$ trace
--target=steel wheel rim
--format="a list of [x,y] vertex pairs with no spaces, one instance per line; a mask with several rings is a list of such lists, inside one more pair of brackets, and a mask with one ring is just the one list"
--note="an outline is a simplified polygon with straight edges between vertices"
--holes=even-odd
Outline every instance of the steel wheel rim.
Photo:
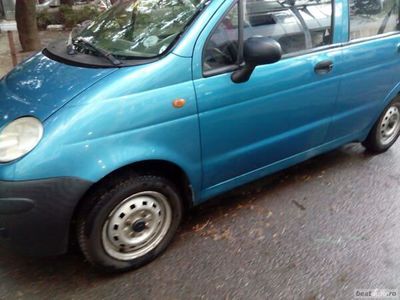
[[121,260],[131,260],[143,256],[158,246],[169,230],[172,220],[172,211],[167,199],[163,194],[152,191],[145,191],[133,195],[127,198],[117,205],[110,213],[103,226],[102,235],[102,244],[107,254],[116,259]]
[[382,145],[387,145],[391,143],[397,136],[400,130],[400,114],[399,109],[395,106],[391,106],[386,112],[381,122],[379,130],[379,139]]

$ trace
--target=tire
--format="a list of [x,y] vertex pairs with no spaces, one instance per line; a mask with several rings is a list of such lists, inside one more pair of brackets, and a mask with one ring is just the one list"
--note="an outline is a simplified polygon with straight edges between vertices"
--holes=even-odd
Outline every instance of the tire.
[[373,127],[365,141],[362,142],[363,146],[369,151],[377,154],[382,153],[386,151],[395,143],[398,138],[400,134],[400,97],[397,97],[387,106],[380,116],[378,120]]
[[77,231],[80,248],[89,262],[99,269],[106,272],[120,272],[138,268],[150,262],[162,253],[170,243],[181,221],[183,210],[181,198],[176,187],[168,180],[162,177],[149,175],[126,175],[118,177],[107,183],[107,188],[94,193],[86,199],[77,219]]

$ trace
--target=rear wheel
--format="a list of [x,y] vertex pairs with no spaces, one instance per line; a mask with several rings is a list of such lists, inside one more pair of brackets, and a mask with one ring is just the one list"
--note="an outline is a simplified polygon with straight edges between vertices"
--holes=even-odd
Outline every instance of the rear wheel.
[[81,248],[87,259],[94,265],[106,271],[124,271],[140,267],[154,259],[165,249],[172,239],[178,227],[182,217],[182,206],[180,196],[174,184],[162,177],[146,175],[131,175],[126,177],[115,178],[107,191],[96,193],[85,202],[78,219],[78,237]]
[[400,98],[396,98],[383,112],[378,120],[374,126],[371,130],[367,138],[363,143],[367,150],[376,153],[380,153],[384,152],[390,148],[394,144],[398,138],[400,134]]

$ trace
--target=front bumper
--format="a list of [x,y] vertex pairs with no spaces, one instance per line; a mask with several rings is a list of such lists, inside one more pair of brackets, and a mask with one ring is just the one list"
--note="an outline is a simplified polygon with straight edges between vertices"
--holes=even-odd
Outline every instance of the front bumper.
[[69,231],[74,210],[78,202],[93,183],[81,179],[66,177],[61,177],[42,180],[28,181],[0,181],[0,245],[5,244],[13,249],[24,254],[41,256],[62,254],[67,250],[69,238]]

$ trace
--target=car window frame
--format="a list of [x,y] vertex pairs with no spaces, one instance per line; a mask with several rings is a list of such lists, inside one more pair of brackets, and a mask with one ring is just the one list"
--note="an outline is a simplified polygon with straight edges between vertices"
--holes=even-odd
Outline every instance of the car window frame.
[[[233,72],[239,69],[242,64],[244,63],[243,58],[243,46],[244,42],[243,35],[244,13],[243,4],[243,0],[235,0],[224,13],[220,18],[218,22],[210,32],[203,46],[201,58],[201,62],[202,74],[203,78],[206,78],[227,73]],[[232,9],[235,5],[238,5],[238,55],[238,59],[236,64],[229,65],[221,67],[206,71],[204,69],[204,54],[208,43],[226,16],[230,13]],[[300,56],[322,51],[337,48],[341,46],[341,43],[334,43],[335,26],[336,26],[335,20],[336,12],[336,0],[331,0],[331,6],[332,10],[331,19],[331,44],[317,47],[309,49],[305,49],[289,53],[282,55],[281,60]]]

